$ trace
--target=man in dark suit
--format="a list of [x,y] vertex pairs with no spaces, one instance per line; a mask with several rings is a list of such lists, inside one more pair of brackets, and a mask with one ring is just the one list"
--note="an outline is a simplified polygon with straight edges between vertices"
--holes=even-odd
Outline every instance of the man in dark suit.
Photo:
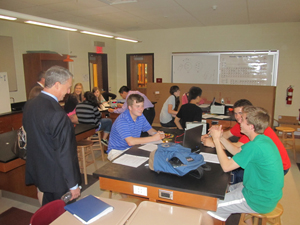
[[73,75],[65,68],[58,66],[53,66],[46,72],[45,79],[45,89],[36,97],[28,101],[25,105],[23,115],[23,123],[27,136],[27,149],[26,172],[25,180],[27,185],[32,184],[36,185],[40,191],[44,192],[43,201],[43,205],[51,201],[62,198],[60,197],[70,190],[72,194],[71,200],[78,198],[80,195],[80,189],[78,185],[81,181],[77,153],[76,139],[73,125],[63,109],[58,102],[64,98],[65,94],[70,93],[70,89],[72,84]]

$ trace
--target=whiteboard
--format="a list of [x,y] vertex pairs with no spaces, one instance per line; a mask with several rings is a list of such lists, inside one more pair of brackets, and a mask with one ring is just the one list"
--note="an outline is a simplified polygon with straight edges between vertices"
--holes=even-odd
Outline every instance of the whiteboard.
[[239,52],[224,52],[202,53],[172,53],[172,83],[192,83],[215,84],[246,85],[271,86],[277,86],[277,79],[278,61],[279,51],[276,50],[272,51],[263,51],[259,52],[255,51]]
[[173,83],[195,83],[214,84],[218,82],[218,55],[214,55],[194,53],[195,54],[185,54],[173,55]]

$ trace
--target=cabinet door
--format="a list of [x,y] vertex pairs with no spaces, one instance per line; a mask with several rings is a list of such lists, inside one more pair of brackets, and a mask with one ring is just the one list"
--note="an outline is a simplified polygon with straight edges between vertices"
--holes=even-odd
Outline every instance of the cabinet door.
[[11,125],[13,130],[15,130],[19,129],[22,125],[22,119],[23,113],[19,113],[11,115]]
[[8,116],[4,116],[0,117],[0,133],[3,133],[8,132],[12,130],[11,121],[11,117],[10,115]]

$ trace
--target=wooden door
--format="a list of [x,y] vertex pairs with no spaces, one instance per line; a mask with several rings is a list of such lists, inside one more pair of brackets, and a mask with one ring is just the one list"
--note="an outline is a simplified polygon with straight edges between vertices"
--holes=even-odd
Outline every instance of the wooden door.
[[142,93],[146,94],[147,86],[148,82],[153,82],[154,78],[154,56],[153,52],[148,54],[127,54],[127,86],[132,90],[137,90],[141,92]]
[[93,87],[97,87],[101,90],[100,91],[104,90],[105,91],[109,91],[108,88],[108,73],[107,58],[107,54],[89,53],[88,52],[89,62],[90,84],[90,90],[94,89],[93,88]]

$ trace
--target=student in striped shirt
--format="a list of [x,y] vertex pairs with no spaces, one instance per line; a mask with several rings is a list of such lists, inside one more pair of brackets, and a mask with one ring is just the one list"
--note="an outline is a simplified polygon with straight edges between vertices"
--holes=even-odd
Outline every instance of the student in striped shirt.
[[99,125],[99,127],[95,130],[103,130],[104,132],[101,142],[103,144],[107,147],[108,143],[107,139],[110,132],[111,131],[112,121],[110,118],[101,118],[101,114],[98,108],[98,102],[96,97],[92,92],[88,91],[84,93],[84,101],[76,106],[76,114],[78,118],[78,122],[82,124],[92,124]]

